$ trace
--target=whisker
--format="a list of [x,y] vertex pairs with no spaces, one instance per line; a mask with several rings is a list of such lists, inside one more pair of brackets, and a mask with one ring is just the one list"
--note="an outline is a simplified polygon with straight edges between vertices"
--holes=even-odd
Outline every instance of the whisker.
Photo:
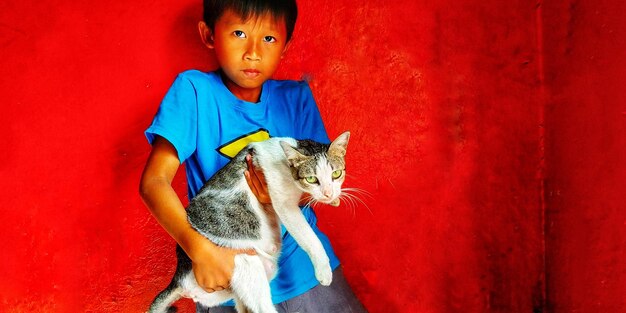
[[365,196],[369,198],[373,198],[373,195],[369,192],[365,190],[358,188],[342,188],[342,193],[350,194],[351,195],[356,196],[357,193],[360,196]]
[[354,203],[353,202],[351,206],[350,204],[350,209],[352,214],[353,220],[356,216],[356,204]]
[[314,208],[317,203],[317,201],[310,195],[305,195],[303,199],[307,202],[303,205],[305,206],[303,207]]
[[342,193],[339,197],[343,200],[341,201],[345,201],[346,205],[352,214],[353,219],[356,215],[356,204],[353,199],[346,194]]
[[372,194],[369,192],[365,190],[360,188],[350,187],[345,187],[347,188],[342,188],[342,192],[343,190],[348,191],[350,191],[373,198]]
[[352,213],[353,217],[355,214],[355,204],[352,199],[351,199],[347,196],[343,194],[341,194],[340,197],[341,201],[342,201],[347,204],[345,205],[352,211],[353,215]]
[[354,175],[351,175],[347,170],[345,173],[346,178],[350,178],[351,179],[353,178],[358,179],[358,177]]
[[358,196],[355,194],[358,194],[362,196],[366,196],[370,198],[374,197],[368,192],[362,189],[356,188],[342,188],[341,198],[346,200],[352,207],[355,215],[356,213],[357,202],[361,204],[366,207],[370,214],[373,215],[371,208]]
[[373,215],[373,213],[371,209],[367,204],[367,203],[358,197],[355,196],[354,199],[359,202],[361,203],[367,208],[371,215]]

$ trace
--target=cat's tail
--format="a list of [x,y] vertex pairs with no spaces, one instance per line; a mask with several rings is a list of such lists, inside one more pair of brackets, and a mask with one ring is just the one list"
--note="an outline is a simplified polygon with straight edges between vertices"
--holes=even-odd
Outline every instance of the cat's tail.
[[147,313],[173,313],[177,312],[176,307],[170,306],[179,299],[181,298],[182,289],[176,284],[172,283],[168,287],[158,294],[152,303]]

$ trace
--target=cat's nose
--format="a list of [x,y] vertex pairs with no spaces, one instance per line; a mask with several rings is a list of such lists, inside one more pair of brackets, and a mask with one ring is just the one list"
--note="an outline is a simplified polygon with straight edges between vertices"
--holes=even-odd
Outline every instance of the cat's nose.
[[332,195],[332,190],[330,189],[325,189],[323,190],[323,194],[326,198],[330,198]]

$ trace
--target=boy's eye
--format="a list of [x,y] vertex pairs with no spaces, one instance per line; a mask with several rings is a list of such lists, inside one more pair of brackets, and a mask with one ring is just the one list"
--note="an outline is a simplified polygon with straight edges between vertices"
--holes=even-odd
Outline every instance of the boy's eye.
[[318,182],[318,179],[314,176],[308,176],[310,177],[306,177],[305,179],[308,183],[313,184]]
[[239,30],[237,30],[233,32],[234,35],[240,38],[246,38],[246,36],[244,32]]
[[265,36],[264,39],[265,42],[271,43],[276,42],[276,38],[272,36]]
[[343,173],[343,171],[341,170],[335,170],[337,171],[333,171],[332,176],[333,179],[336,179],[341,177]]

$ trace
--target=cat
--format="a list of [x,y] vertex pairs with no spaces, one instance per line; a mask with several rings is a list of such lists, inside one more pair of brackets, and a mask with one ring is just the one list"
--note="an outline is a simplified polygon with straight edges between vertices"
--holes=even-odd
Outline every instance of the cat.
[[[319,202],[335,206],[339,205],[345,174],[345,156],[350,133],[344,132],[328,145],[309,140],[297,140],[286,137],[276,137],[260,142],[250,143],[208,181],[191,201],[187,208],[188,221],[194,229],[217,245],[237,249],[255,249],[256,255],[240,254],[235,257],[235,266],[229,289],[208,293],[197,284],[192,270],[191,261],[179,245],[176,250],[178,262],[172,282],[155,298],[149,309],[149,313],[172,312],[171,304],[182,297],[192,298],[199,312],[234,298],[236,312],[269,313],[277,312],[271,300],[269,281],[276,275],[281,243],[280,222],[311,259],[317,280],[326,287],[332,282],[332,272],[328,258],[321,243],[305,219],[298,204],[303,193],[311,194],[311,202]],[[272,204],[263,206],[252,192],[244,176],[247,169],[246,157],[250,153],[254,167],[263,170]]]

